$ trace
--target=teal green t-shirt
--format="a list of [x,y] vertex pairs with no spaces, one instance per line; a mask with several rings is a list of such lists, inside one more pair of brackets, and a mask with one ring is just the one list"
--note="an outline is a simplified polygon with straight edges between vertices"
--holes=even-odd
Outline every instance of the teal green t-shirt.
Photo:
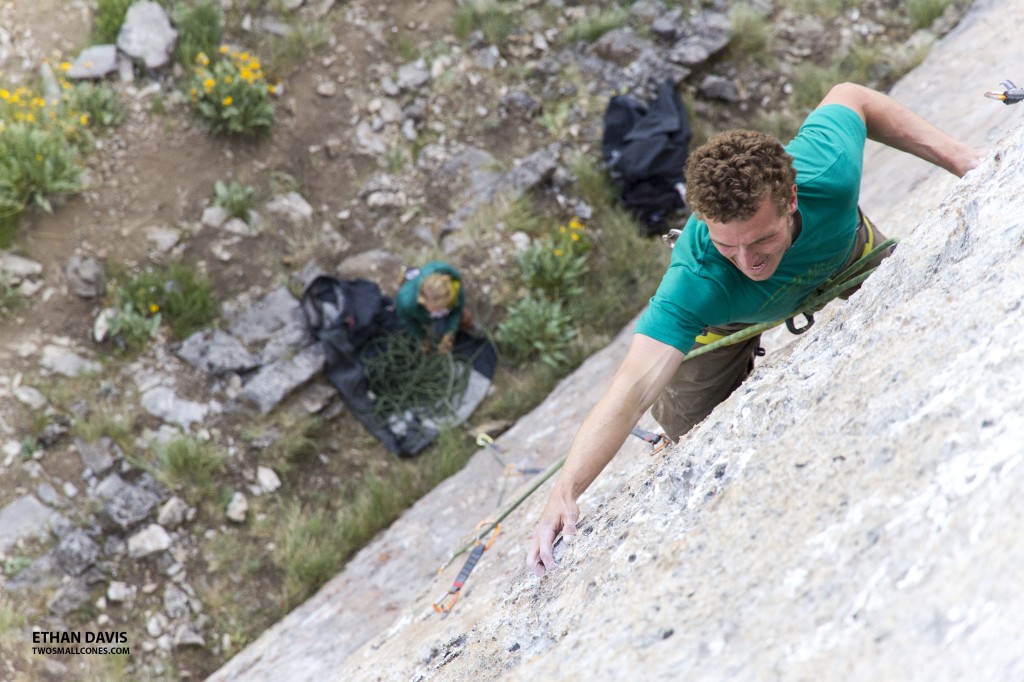
[[755,282],[744,275],[711,243],[706,223],[691,216],[674,247],[670,264],[658,289],[634,331],[670,345],[686,353],[706,327],[734,323],[759,323],[789,316],[815,289],[839,270],[854,247],[858,216],[857,210],[866,134],[865,124],[856,112],[844,106],[832,103],[813,110],[785,150],[793,156],[802,227],[799,236],[783,256],[776,272],[767,281]]

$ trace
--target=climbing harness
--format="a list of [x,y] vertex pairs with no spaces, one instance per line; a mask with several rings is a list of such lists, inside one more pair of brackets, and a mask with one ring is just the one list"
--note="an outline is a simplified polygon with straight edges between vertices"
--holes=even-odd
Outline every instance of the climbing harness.
[[[889,238],[865,254],[852,265],[819,287],[819,293],[808,298],[793,315],[814,313],[820,310],[828,303],[846,291],[863,283],[876,268],[861,271],[871,260],[898,242],[897,238]],[[738,343],[783,324],[786,319],[779,319],[772,321],[754,324],[735,333],[715,340],[686,354],[684,361],[726,346]]]
[[[466,581],[485,551],[491,547],[495,541],[500,530],[500,526],[496,521],[491,524],[492,531],[490,537],[485,544],[482,539],[478,537],[471,553],[449,590],[440,597],[433,605],[434,610],[446,617],[451,611],[460,596],[462,588]],[[489,522],[483,521],[477,525],[477,529]],[[439,573],[443,570],[444,566],[442,566]]]
[[1000,101],[1007,105],[1014,104],[1024,100],[1024,88],[1018,88],[1014,83],[1009,80],[1004,80],[999,85],[1004,89],[1001,91],[995,90],[986,92],[984,97]]

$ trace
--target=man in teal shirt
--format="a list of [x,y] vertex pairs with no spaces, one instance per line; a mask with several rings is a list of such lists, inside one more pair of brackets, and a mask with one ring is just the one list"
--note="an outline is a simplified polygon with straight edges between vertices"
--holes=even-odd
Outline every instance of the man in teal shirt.
[[870,138],[919,157],[960,176],[977,166],[982,152],[952,138],[885,95],[851,83],[835,85],[786,149],[772,137],[749,131],[733,131],[714,137],[687,160],[687,200],[694,212],[673,250],[672,262],[654,298],[638,324],[629,349],[610,386],[581,425],[539,521],[527,555],[527,563],[539,576],[556,567],[551,548],[557,535],[573,536],[580,513],[576,501],[614,456],[636,422],[649,407],[672,439],[678,438],[732,392],[749,375],[758,337],[682,362],[689,350],[744,325],[787,316],[826,280],[855,261],[883,238],[857,210],[865,138]]

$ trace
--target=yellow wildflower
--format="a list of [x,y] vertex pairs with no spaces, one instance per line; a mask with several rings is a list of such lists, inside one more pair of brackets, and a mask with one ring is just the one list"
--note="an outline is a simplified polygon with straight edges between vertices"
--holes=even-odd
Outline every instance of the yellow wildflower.
[[222,101],[223,106],[227,107],[231,105],[234,99],[230,96],[226,96]]
[[219,53],[222,54],[227,54],[230,48],[226,45],[221,45],[219,48]]
[[37,154],[36,157],[35,156],[37,162],[41,162],[43,159],[43,158],[42,154]]
[[566,233],[567,231],[566,225],[565,227],[564,225],[559,227],[559,231],[562,233]]
[[155,303],[151,303],[149,306],[149,313],[154,314],[160,310],[159,306]]
[[7,100],[11,97],[11,95],[9,91],[5,89],[0,88],[0,99]]
[[209,78],[205,80],[204,79],[203,84],[204,88],[208,91],[214,87],[216,83],[215,79]]
[[577,241],[581,240],[579,234],[575,232],[571,234],[571,237],[572,241]]
[[228,84],[229,84],[233,82],[233,78],[229,75],[228,75],[224,77],[224,82]]
[[11,104],[17,104],[21,101],[19,96],[16,91],[15,94],[12,95],[9,100]]
[[269,93],[273,94],[277,92],[277,90],[276,86],[272,84],[268,84],[267,89]]
[[68,62],[62,62],[59,67],[61,71],[69,71],[72,65]]
[[553,252],[557,257],[560,257],[564,255],[564,253],[562,249],[554,249]]
[[254,80],[253,77],[252,72],[247,69],[243,68],[239,74],[243,81],[250,83]]
[[209,59],[204,52],[199,52],[195,57],[195,62],[203,66],[207,66],[209,63]]
[[25,121],[30,123],[35,121],[34,115],[30,113],[29,113],[25,115]]
[[86,126],[88,124],[89,118],[87,113],[83,113],[80,117],[80,122],[82,126]]
[[573,230],[579,230],[583,229],[583,226],[578,219],[574,217],[569,223],[569,227]]

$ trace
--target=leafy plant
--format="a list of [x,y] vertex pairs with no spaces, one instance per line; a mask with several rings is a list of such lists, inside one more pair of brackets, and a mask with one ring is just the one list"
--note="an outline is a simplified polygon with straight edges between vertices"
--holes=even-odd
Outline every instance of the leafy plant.
[[562,225],[555,231],[536,241],[517,258],[523,283],[530,291],[554,299],[571,299],[584,294],[583,279],[588,272],[587,255],[590,248],[581,222],[574,217],[567,225]]
[[182,489],[185,495],[195,501],[208,500],[215,496],[216,490],[215,476],[223,470],[226,457],[211,443],[186,436],[173,439],[157,446],[156,451],[156,459],[153,469],[154,475],[171,488]]
[[125,302],[108,320],[110,338],[123,350],[131,352],[141,349],[157,334],[161,320],[161,316],[158,312],[151,316],[141,313],[130,302]]
[[489,43],[499,45],[514,31],[516,23],[511,11],[495,0],[474,0],[468,4],[464,5],[457,11],[453,21],[453,31],[458,40],[464,40],[475,30],[480,30]]
[[255,196],[255,188],[249,185],[245,185],[238,181],[233,181],[228,184],[218,180],[215,184],[215,193],[214,204],[226,210],[230,216],[248,220],[249,214],[254,204]]
[[173,8],[172,15],[178,34],[175,49],[175,61],[187,70],[191,68],[199,54],[214,54],[220,44],[222,35],[223,17],[219,6],[207,0],[199,3],[194,8],[179,2]]
[[577,331],[570,316],[560,301],[529,295],[515,302],[507,312],[507,316],[498,326],[496,338],[502,350],[513,362],[537,358],[549,366],[557,367],[568,363],[567,349],[577,336]]
[[764,64],[771,59],[771,54],[768,48],[771,37],[771,30],[768,25],[768,20],[764,13],[745,3],[735,5],[729,14],[733,35],[728,47],[730,55],[734,57],[745,57]]
[[128,9],[134,0],[97,0],[94,20],[92,40],[93,44],[107,44],[115,42],[122,26]]
[[176,263],[165,267],[149,268],[130,278],[121,285],[115,296],[119,307],[128,303],[139,315],[146,316],[162,313],[175,337],[183,338],[209,324],[219,313],[219,304],[212,298],[212,286],[206,278],[198,274],[188,265]]
[[907,11],[914,29],[927,28],[944,13],[948,6],[952,4],[953,0],[908,0],[906,4]]
[[268,96],[276,87],[266,82],[258,59],[246,52],[240,52],[222,44],[213,60],[201,51],[195,58],[196,65],[191,79],[190,96],[193,108],[208,125],[212,134],[235,134],[245,136],[253,136],[269,132],[274,120],[274,113]]
[[628,11],[618,7],[600,13],[594,16],[589,16],[579,23],[573,25],[567,29],[565,37],[567,41],[572,42],[580,41],[593,42],[597,40],[606,33],[623,25],[628,17]]
[[8,276],[4,271],[0,271],[0,316],[4,316],[25,305],[25,300],[19,289],[11,284]]
[[88,123],[97,123],[105,127],[113,127],[119,125],[124,119],[124,108],[119,95],[114,89],[106,85],[97,85],[83,81],[72,88],[68,96],[68,101],[73,109],[86,115]]

